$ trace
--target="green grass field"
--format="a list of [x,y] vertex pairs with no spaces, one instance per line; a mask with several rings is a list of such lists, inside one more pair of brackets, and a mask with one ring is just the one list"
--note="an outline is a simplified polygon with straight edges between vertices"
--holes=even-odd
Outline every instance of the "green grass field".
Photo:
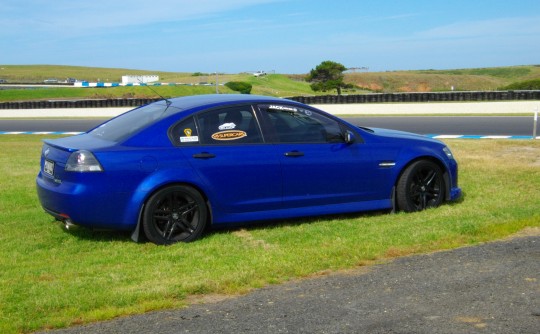
[[[92,82],[120,82],[123,75],[133,75],[158,74],[161,82],[194,84],[236,81],[244,81],[253,84],[252,94],[256,94],[283,97],[336,94],[336,92],[315,92],[311,90],[309,83],[305,81],[305,74],[272,74],[256,77],[249,73],[229,74],[220,73],[217,77],[213,74],[168,72],[130,69],[98,68],[71,66],[41,65],[0,65],[0,78],[8,82],[20,82],[41,83],[48,78],[63,80],[70,78]],[[540,79],[540,66],[531,65],[493,68],[442,70],[345,73],[344,82],[354,84],[357,88],[344,91],[343,94],[361,94],[367,92],[431,92],[455,90],[474,91],[488,91],[495,90],[513,83],[536,79]],[[146,87],[82,88],[59,88],[52,85],[50,88],[20,89],[0,89],[0,102],[9,101],[23,101],[41,99],[111,98],[136,98],[159,97]],[[174,87],[152,87],[156,92],[165,97],[215,93],[215,86],[178,86]],[[220,93],[233,93],[227,87],[219,86]]]
[[342,269],[356,268],[400,256],[453,248],[501,238],[526,228],[540,225],[540,141],[524,140],[447,140],[460,164],[460,183],[465,194],[462,201],[423,212],[408,214],[370,213],[294,220],[227,230],[210,231],[198,242],[162,247],[149,243],[133,243],[128,233],[108,232],[95,232],[79,228],[68,231],[42,211],[37,199],[34,180],[39,168],[41,136],[1,135],[0,140],[2,151],[0,158],[0,298],[0,333],[16,333],[63,327],[160,309],[184,307],[192,300],[240,294],[268,285]]

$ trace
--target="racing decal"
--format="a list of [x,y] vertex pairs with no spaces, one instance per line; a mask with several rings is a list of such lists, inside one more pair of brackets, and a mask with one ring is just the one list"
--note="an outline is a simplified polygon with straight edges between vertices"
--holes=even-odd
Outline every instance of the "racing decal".
[[221,130],[231,130],[236,128],[236,124],[231,122],[232,123],[225,123],[219,126],[218,129]]
[[224,131],[217,132],[213,134],[212,134],[211,138],[215,140],[224,141],[232,140],[236,140],[247,136],[247,134],[245,131],[237,130],[226,130]]
[[180,141],[181,143],[194,142],[198,142],[198,136],[192,136],[192,130],[189,128],[187,128],[183,131],[185,135],[180,137]]
[[286,106],[275,105],[271,105],[267,108],[271,109],[284,111],[297,112],[298,110],[297,108]]
[[312,112],[309,110],[289,106],[275,105],[269,105],[268,109],[283,111],[291,113],[300,113],[304,114],[309,117],[312,116]]

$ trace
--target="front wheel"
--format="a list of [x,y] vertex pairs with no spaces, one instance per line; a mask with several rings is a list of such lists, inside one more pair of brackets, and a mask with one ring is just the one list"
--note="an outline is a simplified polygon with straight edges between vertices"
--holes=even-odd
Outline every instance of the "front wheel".
[[168,187],[160,190],[149,198],[146,204],[143,216],[143,228],[148,239],[155,244],[164,245],[171,244],[177,242],[188,242],[197,239],[202,233],[207,223],[207,219],[208,215],[205,201],[199,192],[190,187],[178,185]]
[[398,209],[408,212],[420,211],[425,209],[439,206],[444,201],[445,185],[443,175],[439,166],[431,161],[423,160],[414,163],[407,167],[398,181],[396,190]]

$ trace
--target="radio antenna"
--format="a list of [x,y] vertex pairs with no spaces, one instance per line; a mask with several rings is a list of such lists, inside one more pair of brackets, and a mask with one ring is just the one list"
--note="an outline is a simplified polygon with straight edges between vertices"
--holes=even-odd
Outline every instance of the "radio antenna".
[[145,84],[142,86],[144,86],[151,90],[154,94],[158,95],[161,99],[165,101],[167,105],[167,107],[171,105],[173,103],[170,100],[164,97],[155,90],[150,87],[147,83],[143,83],[140,79],[141,78],[137,78],[140,84]]

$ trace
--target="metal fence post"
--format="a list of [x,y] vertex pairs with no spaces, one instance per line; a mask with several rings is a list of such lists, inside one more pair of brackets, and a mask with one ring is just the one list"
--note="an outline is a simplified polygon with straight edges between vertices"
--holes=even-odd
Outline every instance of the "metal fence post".
[[537,128],[538,114],[538,107],[535,108],[534,117],[534,121],[533,136],[533,140],[536,139]]

